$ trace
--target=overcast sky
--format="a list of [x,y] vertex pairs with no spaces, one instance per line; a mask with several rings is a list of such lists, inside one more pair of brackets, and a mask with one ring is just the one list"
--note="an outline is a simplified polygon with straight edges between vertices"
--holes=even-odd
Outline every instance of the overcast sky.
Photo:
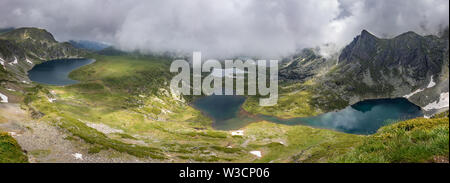
[[262,57],[268,59],[289,54],[300,48],[319,46],[328,43],[334,43],[339,47],[346,46],[363,28],[380,37],[391,37],[407,31],[414,31],[420,34],[435,34],[449,23],[449,0],[443,0],[117,0],[116,0],[0,0],[0,27],[14,27],[33,26],[47,29],[60,41],[65,41],[71,39],[82,39],[109,42],[120,48],[127,50],[157,51],[171,51],[184,52],[201,51],[205,55],[212,57],[230,57],[240,55]]

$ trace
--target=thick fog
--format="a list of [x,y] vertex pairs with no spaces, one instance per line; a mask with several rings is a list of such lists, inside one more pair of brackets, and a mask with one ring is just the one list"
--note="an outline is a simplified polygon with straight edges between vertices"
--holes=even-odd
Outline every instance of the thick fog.
[[85,39],[111,43],[117,47],[126,50],[140,50],[144,52],[163,52],[167,51],[185,53],[200,51],[209,57],[251,56],[268,59],[290,54],[301,48],[322,46],[326,44],[331,45],[324,54],[343,47],[364,29],[380,37],[391,37],[407,31],[414,31],[420,34],[436,34],[449,24],[449,0],[443,0],[277,0],[174,0],[126,0],[122,1],[112,0],[1,0],[0,5],[0,27],[38,27],[47,29],[60,41]]

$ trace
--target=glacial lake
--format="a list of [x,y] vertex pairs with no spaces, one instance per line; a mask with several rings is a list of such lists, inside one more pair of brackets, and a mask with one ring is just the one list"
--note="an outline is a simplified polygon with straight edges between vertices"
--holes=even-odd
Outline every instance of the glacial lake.
[[74,70],[88,64],[95,62],[95,60],[91,59],[59,59],[57,60],[53,60],[42,63],[34,66],[28,73],[29,78],[33,81],[39,83],[53,85],[59,85],[61,86],[65,85],[69,85],[78,83],[78,81],[73,80],[68,77],[69,73]]
[[197,99],[193,102],[193,106],[201,111],[208,116],[213,119],[213,128],[221,130],[235,130],[243,127],[253,122],[264,120],[276,123],[290,125],[303,125],[320,128],[329,129],[352,134],[374,134],[380,127],[400,121],[418,117],[423,115],[421,108],[403,98],[389,99],[366,100],[347,107],[339,111],[326,113],[316,116],[302,118],[280,119],[272,116],[258,115],[257,116],[248,114],[244,111],[240,109],[245,100],[244,96],[218,96],[214,95]]

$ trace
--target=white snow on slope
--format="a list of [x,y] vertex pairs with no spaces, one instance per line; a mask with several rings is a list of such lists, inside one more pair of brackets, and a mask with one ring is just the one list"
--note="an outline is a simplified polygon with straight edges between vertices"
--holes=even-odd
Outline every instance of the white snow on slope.
[[28,59],[29,58],[26,58],[26,62],[30,63],[28,64],[33,64],[33,62]]
[[57,100],[56,99],[56,98],[48,98],[48,100],[51,104],[52,103]]
[[[425,90],[426,89],[418,89],[413,92],[409,94],[403,96],[403,97],[408,98],[410,98],[412,96]],[[427,88],[430,88],[436,85],[436,84],[433,79],[433,76],[431,76],[431,78],[430,82],[427,86]]]
[[446,93],[441,93],[440,96],[439,100],[436,101],[431,103],[424,107],[422,108],[427,111],[434,109],[441,109],[447,107],[449,107],[449,92],[444,92]]
[[9,65],[18,64],[18,61],[16,57],[14,57],[14,61],[8,64],[11,64]]
[[244,131],[242,130],[239,130],[235,131],[231,131],[231,135],[234,136],[243,136],[244,135]]
[[83,160],[83,155],[79,153],[75,153],[71,155],[74,156],[75,159],[78,160]]
[[431,78],[430,82],[427,87],[428,88],[430,88],[436,85],[436,84],[433,80],[433,76],[431,76]]
[[5,61],[1,58],[0,59],[0,63],[4,68],[4,65]]
[[261,151],[250,151],[250,153],[258,157],[258,158],[262,157]]
[[8,97],[5,95],[1,93],[0,94],[0,100],[1,98],[0,102],[3,103],[8,103]]
[[417,89],[417,90],[411,93],[404,96],[405,98],[409,98],[414,95],[423,91],[425,89]]

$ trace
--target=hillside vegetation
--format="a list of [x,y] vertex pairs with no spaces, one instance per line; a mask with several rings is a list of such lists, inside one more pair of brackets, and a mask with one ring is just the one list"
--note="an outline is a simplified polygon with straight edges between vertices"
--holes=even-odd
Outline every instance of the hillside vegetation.
[[447,116],[444,114],[431,119],[419,118],[409,120],[383,127],[375,134],[365,138],[348,153],[336,159],[335,162],[383,162],[388,163],[393,162],[397,163],[406,162],[448,162],[449,154],[449,123],[448,112],[446,112]]
[[[406,123],[417,125],[437,120],[423,132],[392,126],[384,127],[379,133],[369,136],[347,134],[324,129],[319,129],[303,126],[289,126],[264,122],[253,123],[243,128],[244,136],[232,136],[230,132],[212,129],[210,120],[181,99],[173,96],[169,93],[167,83],[171,73],[164,73],[164,67],[168,67],[168,60],[157,57],[98,56],[95,63],[81,68],[71,73],[71,77],[83,81],[78,84],[63,87],[53,86],[38,86],[28,92],[25,102],[30,109],[41,112],[45,115],[38,120],[51,122],[68,131],[75,138],[81,139],[92,146],[90,153],[97,153],[104,150],[111,149],[145,159],[149,158],[161,161],[193,162],[406,162],[429,161],[436,155],[444,155],[448,148],[448,126],[442,125],[449,118],[429,119],[417,119]],[[370,153],[363,152],[368,143],[381,146],[386,142],[386,147]],[[110,133],[100,129],[93,128],[91,124],[102,124],[119,132]],[[405,159],[399,159],[384,157],[393,150],[398,150],[397,156],[403,155]],[[416,147],[415,153],[401,149],[400,145],[411,148]],[[261,151],[263,156],[259,158],[249,153],[251,151]],[[57,99],[52,103],[48,101],[49,96]],[[363,159],[353,159],[354,155]],[[410,145],[404,142],[410,139]],[[442,147],[447,139],[447,146]],[[415,156],[418,152],[423,156]],[[386,130],[390,128],[399,130]]]
[[24,163],[28,162],[27,156],[23,153],[21,148],[20,146],[15,139],[6,133],[2,132],[0,132],[0,163]]
[[[250,124],[242,129],[242,135],[237,135],[230,131],[216,130],[212,128],[212,121],[188,103],[191,99],[173,95],[169,88],[169,82],[173,75],[169,70],[171,59],[166,57],[124,53],[109,49],[104,50],[112,55],[83,54],[84,56],[95,59],[95,63],[81,67],[70,74],[70,78],[79,80],[80,83],[67,86],[53,86],[34,83],[21,82],[23,75],[33,65],[27,65],[25,58],[43,56],[45,60],[49,58],[80,56],[84,52],[55,41],[52,35],[44,30],[26,28],[8,31],[0,35],[0,51],[8,64],[5,70],[0,66],[0,91],[21,105],[13,109],[25,111],[34,125],[46,125],[54,127],[60,141],[71,141],[74,149],[87,147],[86,154],[103,156],[107,159],[111,159],[115,156],[135,156],[139,162],[448,162],[449,135],[449,125],[448,113],[437,115],[432,119],[419,118],[401,122],[381,128],[376,134],[364,136],[298,125],[290,126],[261,121]],[[287,76],[305,71],[305,76],[289,77],[286,82],[280,84],[280,96],[278,105],[271,107],[259,107],[257,97],[249,97],[242,108],[252,113],[272,115],[285,118],[310,116],[345,107],[352,102],[329,90],[322,87],[325,81],[316,76],[329,76],[325,72],[340,73],[342,68],[307,51],[297,60],[303,62],[285,67],[296,70],[282,72]],[[16,141],[6,133],[0,133],[0,162],[26,162],[27,158]],[[26,155],[38,162],[48,160],[40,157],[41,154],[59,153],[48,149],[39,149]],[[13,120],[13,115],[0,113],[0,123],[6,124]],[[78,161],[71,154],[63,157]],[[14,57],[18,57],[18,65],[12,64]],[[53,161],[66,163],[67,159],[57,159]],[[251,153],[259,150],[261,157]],[[17,47],[20,52],[10,52]],[[25,124],[24,131],[30,131]],[[316,68],[325,65],[325,69]]]

